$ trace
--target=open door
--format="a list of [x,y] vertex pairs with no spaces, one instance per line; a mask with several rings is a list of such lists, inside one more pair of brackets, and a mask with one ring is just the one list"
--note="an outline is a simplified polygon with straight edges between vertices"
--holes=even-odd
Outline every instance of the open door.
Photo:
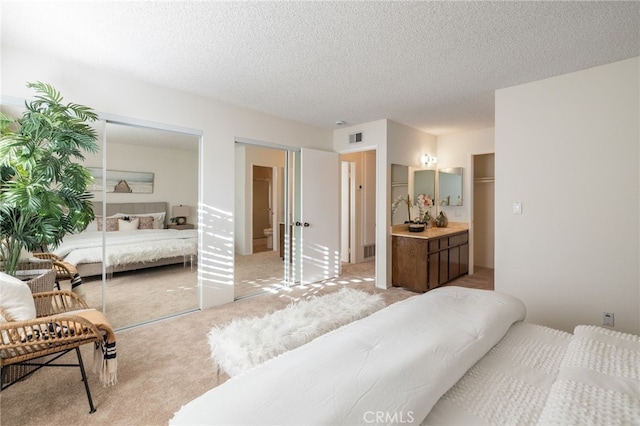
[[341,263],[340,254],[340,207],[339,203],[340,185],[340,172],[339,157],[337,153],[302,148],[300,154],[300,166],[296,175],[299,191],[295,191],[296,200],[293,210],[294,248],[294,270],[300,273],[295,274],[301,284],[307,284],[333,278],[339,276]]

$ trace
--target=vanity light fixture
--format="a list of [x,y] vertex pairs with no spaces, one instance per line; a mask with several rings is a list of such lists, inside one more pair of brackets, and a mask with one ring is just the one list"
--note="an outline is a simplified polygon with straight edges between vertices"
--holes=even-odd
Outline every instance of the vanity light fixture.
[[437,162],[437,157],[429,156],[428,154],[424,154],[421,159],[424,165],[429,165],[436,164]]

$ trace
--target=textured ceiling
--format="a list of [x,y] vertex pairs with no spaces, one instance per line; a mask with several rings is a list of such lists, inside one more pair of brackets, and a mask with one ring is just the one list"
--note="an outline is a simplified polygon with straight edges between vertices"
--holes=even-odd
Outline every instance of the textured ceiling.
[[134,2],[104,1],[2,1],[2,44],[20,48],[46,51],[74,61],[84,62],[166,86],[326,128],[335,128],[337,119],[350,125],[388,118],[436,135],[494,126],[494,90],[640,55],[640,2],[250,2],[154,1]]

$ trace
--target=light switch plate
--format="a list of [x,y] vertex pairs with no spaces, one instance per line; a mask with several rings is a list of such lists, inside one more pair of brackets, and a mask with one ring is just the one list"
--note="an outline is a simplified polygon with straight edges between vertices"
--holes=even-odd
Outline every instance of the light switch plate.
[[520,202],[514,202],[513,205],[513,214],[522,214],[522,203]]

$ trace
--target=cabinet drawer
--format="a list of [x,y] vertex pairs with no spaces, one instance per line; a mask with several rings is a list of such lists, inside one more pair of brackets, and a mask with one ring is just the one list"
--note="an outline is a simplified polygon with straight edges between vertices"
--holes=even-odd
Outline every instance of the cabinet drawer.
[[439,238],[439,248],[441,249],[445,249],[449,247],[449,237]]
[[429,240],[428,243],[428,251],[429,253],[436,252],[439,250],[439,240]]
[[456,235],[449,237],[449,240],[450,246],[455,246],[463,244],[467,242],[468,242],[468,233],[464,232],[466,233],[462,234]]

